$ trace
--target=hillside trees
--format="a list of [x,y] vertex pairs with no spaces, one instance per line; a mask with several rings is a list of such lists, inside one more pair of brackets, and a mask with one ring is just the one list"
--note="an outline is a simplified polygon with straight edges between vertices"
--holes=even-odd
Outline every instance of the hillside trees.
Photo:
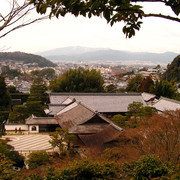
[[[153,0],[155,1],[141,0],[130,0],[126,1],[124,0],[120,1],[112,0],[105,0],[101,1],[95,0],[84,1],[78,0],[67,1],[63,0],[56,0],[52,2],[39,0],[31,0],[30,3],[34,4],[36,8],[37,12],[42,14],[46,13],[47,9],[50,9],[50,19],[52,15],[54,15],[58,18],[60,16],[64,16],[68,13],[70,13],[76,16],[82,15],[82,16],[91,18],[93,16],[104,17],[107,22],[112,26],[113,24],[117,22],[121,22],[121,21],[125,23],[125,26],[123,27],[123,31],[127,37],[131,38],[131,37],[135,35],[135,30],[139,30],[141,26],[142,22],[142,18],[149,17],[158,17],[179,22],[180,22],[180,20],[178,16],[180,12],[180,2],[175,0],[169,0],[167,1],[163,0],[159,1]],[[150,13],[146,14],[143,10],[143,6],[137,4],[140,2],[144,4],[147,2],[151,2],[155,6],[156,6],[156,2],[161,2],[161,5],[170,7],[174,13],[175,13],[176,17],[172,16],[168,16],[164,14],[158,13]]]
[[73,70],[71,69],[64,73],[58,78],[53,81],[50,82],[50,84],[49,88],[54,92],[100,92],[104,91],[103,84],[104,82],[102,77],[99,71],[94,70],[96,69],[88,70],[82,70],[82,71],[78,69]]
[[151,154],[153,154],[160,157],[162,161],[172,162],[176,164],[180,162],[179,156],[180,152],[180,121],[179,123],[180,115],[180,110],[175,110],[177,111],[167,111],[161,114],[156,114],[149,118],[144,120],[143,125],[140,126],[134,129],[130,129],[125,132],[127,140],[128,138],[129,140],[128,147],[126,148],[131,148],[138,152],[142,155]]
[[57,67],[55,66],[57,65],[52,62],[41,56],[27,53],[19,52],[0,52],[0,61],[9,60],[19,61],[23,62],[22,61],[26,64],[31,63],[38,63],[36,64],[40,67]]
[[2,9],[0,9],[0,38],[1,38],[14,31],[15,30],[31,24],[42,20],[47,18],[47,16],[35,17],[34,19],[32,15],[31,15],[35,8],[33,6],[29,4],[29,0],[22,0],[24,1],[15,0],[5,1],[3,0],[3,2],[0,2],[4,5],[0,7],[4,8]]
[[54,69],[50,68],[46,68],[44,69],[40,70],[42,71],[34,70],[36,71],[31,71],[31,75],[41,77],[41,78],[45,77],[46,79],[50,79],[51,80],[55,78],[55,73]]
[[159,80],[161,81],[156,81],[154,88],[154,90],[153,90],[155,95],[158,97],[162,96],[165,97],[171,98],[175,98],[177,91],[176,83],[172,83],[165,80]]
[[180,55],[176,57],[172,62],[172,63],[167,66],[167,70],[166,71],[163,75],[163,80],[166,80],[170,82],[171,81],[180,82]]

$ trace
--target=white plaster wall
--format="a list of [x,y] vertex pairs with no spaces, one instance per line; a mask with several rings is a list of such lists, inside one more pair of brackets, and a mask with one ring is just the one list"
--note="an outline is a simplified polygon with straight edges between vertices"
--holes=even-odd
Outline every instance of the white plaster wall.
[[28,131],[28,125],[20,124],[5,124],[5,127],[6,131],[15,131],[15,128],[17,128],[17,132],[18,131],[20,127],[22,131]]

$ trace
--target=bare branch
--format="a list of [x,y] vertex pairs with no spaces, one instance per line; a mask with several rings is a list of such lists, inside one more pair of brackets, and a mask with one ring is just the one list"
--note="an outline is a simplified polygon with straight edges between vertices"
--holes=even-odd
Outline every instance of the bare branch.
[[39,18],[27,23],[19,25],[13,28],[2,35],[0,37],[1,38],[5,36],[11,32],[17,29],[21,28],[25,26],[27,26],[34,23],[38,21],[40,21],[44,19],[46,19],[50,16],[44,16],[46,17]]
[[1,13],[0,14],[0,38],[4,37],[5,36],[11,32],[15,30],[31,24],[41,20],[48,19],[48,16],[44,16],[39,18],[31,18],[33,17],[29,15],[34,11],[35,7],[29,4],[29,0],[23,0],[25,1],[21,4],[18,3],[18,0],[10,0],[10,11],[6,14],[5,15]]

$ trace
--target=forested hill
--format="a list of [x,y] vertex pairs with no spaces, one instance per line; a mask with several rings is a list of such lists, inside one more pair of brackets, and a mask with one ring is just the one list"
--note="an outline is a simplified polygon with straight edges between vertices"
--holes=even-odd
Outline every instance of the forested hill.
[[180,55],[178,56],[173,60],[171,64],[169,64],[167,70],[163,75],[163,79],[165,79],[169,81],[173,80],[177,82],[180,82]]
[[7,60],[23,61],[25,63],[23,64],[34,63],[38,63],[39,67],[54,67],[57,65],[52,62],[41,56],[37,55],[31,54],[20,52],[0,52],[0,61]]

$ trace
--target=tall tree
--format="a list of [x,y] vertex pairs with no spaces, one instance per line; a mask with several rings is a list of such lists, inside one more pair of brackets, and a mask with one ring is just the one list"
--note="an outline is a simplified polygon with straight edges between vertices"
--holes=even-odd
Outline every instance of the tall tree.
[[99,71],[94,70],[96,69],[88,70],[82,70],[82,71],[78,69],[72,70],[71,68],[70,70],[61,75],[61,76],[53,81],[50,82],[50,86],[49,87],[52,91],[57,92],[100,92],[104,91],[103,84],[104,82],[102,77]]
[[150,76],[149,76],[145,78],[144,78],[141,83],[140,88],[140,92],[147,92],[151,93],[153,91],[154,83]]
[[[180,12],[180,0],[152,0],[154,1],[146,0],[101,0],[103,1],[95,0],[89,0],[85,1],[79,0],[72,0],[70,1],[62,0],[46,1],[38,0],[31,0],[30,3],[35,4],[37,12],[42,14],[46,13],[47,9],[50,9],[50,16],[55,15],[58,19],[59,15],[64,16],[68,13],[72,13],[75,17],[80,15],[91,18],[93,16],[104,17],[108,23],[112,25],[117,22],[123,21],[125,24],[123,31],[126,35],[126,37],[131,37],[135,35],[135,31],[140,29],[142,23],[141,19],[147,17],[158,17],[179,22],[180,20],[178,16]],[[154,3],[154,7],[157,3],[161,2],[162,6],[166,6],[171,8],[174,13],[175,13],[176,17],[172,16],[168,16],[164,14],[158,13],[150,13],[146,14],[143,10],[143,6],[138,4],[138,2],[145,3],[149,2]]]
[[9,117],[9,121],[19,123],[24,123],[26,118],[28,118],[29,114],[28,115],[27,107],[23,105],[15,105],[17,106],[13,106],[13,113],[12,111]]
[[42,20],[47,18],[47,16],[44,16],[33,18],[31,15],[35,8],[35,7],[29,4],[29,0],[25,0],[21,1],[17,0],[8,0],[10,1],[5,0],[1,0],[1,3],[5,6],[1,6],[4,8],[2,9],[0,9],[0,38],[4,37],[5,36],[11,32],[15,30],[31,24]]
[[43,105],[47,102],[48,98],[48,94],[46,93],[47,89],[47,87],[46,87],[44,82],[42,78],[38,77],[39,78],[35,78],[32,85],[30,89],[30,94],[28,98],[28,101],[40,101]]
[[37,77],[39,78],[35,78],[33,83],[30,89],[30,94],[28,98],[26,106],[27,106],[27,110],[29,115],[34,114],[34,115],[39,117],[40,116],[45,116],[44,110],[45,106],[43,106],[47,103],[48,99],[48,94],[46,92],[47,88],[44,83],[42,79],[43,78]]
[[162,81],[156,81],[154,88],[154,94],[158,97],[162,96],[170,98],[175,98],[177,91],[176,83],[172,83],[165,80],[160,80]]
[[135,92],[140,92],[140,86],[142,82],[143,78],[142,75],[136,75],[136,76],[129,80],[128,83],[126,90],[128,91]]
[[9,109],[11,103],[11,99],[9,94],[8,93],[6,86],[4,77],[0,76],[0,112],[1,110],[5,110]]

